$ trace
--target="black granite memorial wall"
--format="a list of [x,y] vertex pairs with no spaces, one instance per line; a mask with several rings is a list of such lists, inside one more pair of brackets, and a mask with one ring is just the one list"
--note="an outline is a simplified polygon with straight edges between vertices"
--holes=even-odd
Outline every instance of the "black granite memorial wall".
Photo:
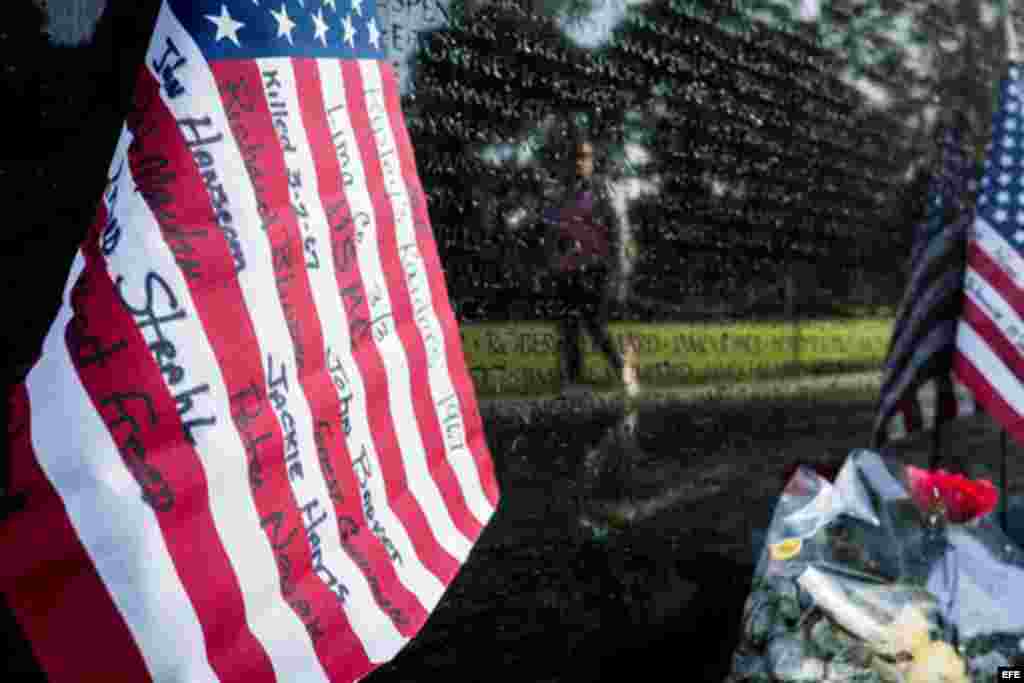
[[[403,103],[453,301],[461,320],[549,317],[553,304],[539,241],[538,216],[558,198],[571,169],[564,131],[569,121],[584,120],[595,142],[598,168],[623,197],[615,210],[630,233],[620,258],[628,274],[619,290],[617,317],[648,320],[793,314],[794,298],[803,314],[843,314],[862,304],[895,304],[902,290],[913,224],[922,214],[936,125],[928,107],[966,106],[976,112],[977,138],[982,138],[991,109],[981,105],[1006,59],[996,21],[983,32],[964,13],[985,3],[840,1],[820,3],[822,16],[810,22],[792,18],[794,3],[748,0],[730,2],[681,0],[554,2],[547,0],[391,0],[379,6],[386,42],[403,79]],[[6,196],[17,217],[3,234],[4,274],[12,292],[30,281],[37,296],[14,305],[38,338],[49,324],[74,246],[92,217],[105,169],[130,97],[132,84],[159,2],[107,3],[93,36],[80,46],[55,46],[41,29],[43,16],[31,3],[14,3],[4,38],[7,129],[10,133],[2,169]],[[914,30],[906,38],[893,33],[894,18],[905,15]],[[923,70],[912,58],[920,46],[934,55]]]

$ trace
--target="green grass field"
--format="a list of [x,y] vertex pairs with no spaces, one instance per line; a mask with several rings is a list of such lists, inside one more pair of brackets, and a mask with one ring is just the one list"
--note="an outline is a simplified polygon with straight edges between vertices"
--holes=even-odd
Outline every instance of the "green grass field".
[[[689,323],[611,323],[610,330],[618,348],[623,351],[631,340],[641,382],[648,387],[679,387],[725,382],[750,382],[758,380],[877,370],[882,366],[894,321],[889,318],[862,318],[856,319],[789,322]],[[480,396],[546,394],[558,389],[559,337],[557,327],[552,323],[528,322],[524,323],[481,323],[464,325],[461,331],[465,356]],[[584,381],[599,387],[611,387],[615,382],[610,366],[584,334]]]

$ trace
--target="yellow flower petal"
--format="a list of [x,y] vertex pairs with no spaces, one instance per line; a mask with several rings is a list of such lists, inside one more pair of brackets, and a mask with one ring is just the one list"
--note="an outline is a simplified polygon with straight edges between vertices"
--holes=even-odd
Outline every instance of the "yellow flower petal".
[[802,540],[798,538],[790,538],[779,542],[770,546],[770,552],[772,559],[779,561],[789,560],[799,554],[802,548]]
[[942,641],[933,641],[920,647],[912,653],[913,657],[907,676],[907,683],[969,683],[965,664],[956,651],[949,643]]

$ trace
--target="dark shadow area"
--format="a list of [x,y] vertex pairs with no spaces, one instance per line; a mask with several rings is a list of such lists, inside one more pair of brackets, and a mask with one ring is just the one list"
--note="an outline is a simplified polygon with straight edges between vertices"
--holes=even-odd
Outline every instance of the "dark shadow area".
[[478,545],[423,630],[397,658],[366,679],[375,683],[433,680],[473,682],[492,679],[499,665],[502,680],[582,682],[622,680],[662,668],[685,680],[720,682],[729,671],[754,568],[753,532],[766,527],[786,476],[797,461],[834,465],[861,441],[872,414],[870,403],[801,398],[776,402],[690,405],[667,403],[640,409],[636,434],[647,459],[635,466],[654,485],[634,495],[636,505],[678,483],[684,484],[672,502],[655,514],[615,525],[602,537],[580,523],[580,513],[596,492],[585,488],[581,468],[588,450],[599,444],[622,417],[622,405],[582,400],[489,405],[483,414],[503,493],[502,504]]
[[14,616],[6,600],[0,594],[0,638],[1,642],[0,659],[3,663],[3,679],[20,683],[44,683],[47,679],[43,673],[20,626]]
[[674,672],[688,680],[701,681],[720,681],[730,671],[732,650],[736,646],[738,628],[754,565],[737,564],[724,555],[701,552],[690,555],[672,555],[662,548],[655,548],[655,556],[634,554],[630,558],[636,582],[626,602],[633,607],[623,619],[613,621],[593,637],[583,642],[573,657],[574,663],[562,681],[620,681],[637,675],[639,668]]
[[16,296],[8,296],[10,321],[17,321],[18,334],[3,335],[4,376],[16,375],[32,361],[58,308],[69,265],[95,213],[111,156],[126,115],[137,69],[143,58],[159,4],[156,0],[136,3],[108,2],[91,43],[79,47],[53,46],[42,31],[44,17],[32,2],[11,3],[5,22],[0,51],[16,57],[2,60],[6,66],[0,89],[5,101],[17,105],[6,108],[5,125],[9,132],[0,168],[9,214],[18,218],[9,222],[0,238],[0,287]]

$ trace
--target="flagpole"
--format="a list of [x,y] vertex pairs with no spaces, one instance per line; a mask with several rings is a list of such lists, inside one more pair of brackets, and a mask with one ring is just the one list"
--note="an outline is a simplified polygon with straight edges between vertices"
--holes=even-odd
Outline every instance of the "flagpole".
[[931,454],[930,453],[929,470],[935,470],[941,462],[942,458],[941,440],[942,436],[941,432],[943,425],[942,421],[937,421],[932,433]]

